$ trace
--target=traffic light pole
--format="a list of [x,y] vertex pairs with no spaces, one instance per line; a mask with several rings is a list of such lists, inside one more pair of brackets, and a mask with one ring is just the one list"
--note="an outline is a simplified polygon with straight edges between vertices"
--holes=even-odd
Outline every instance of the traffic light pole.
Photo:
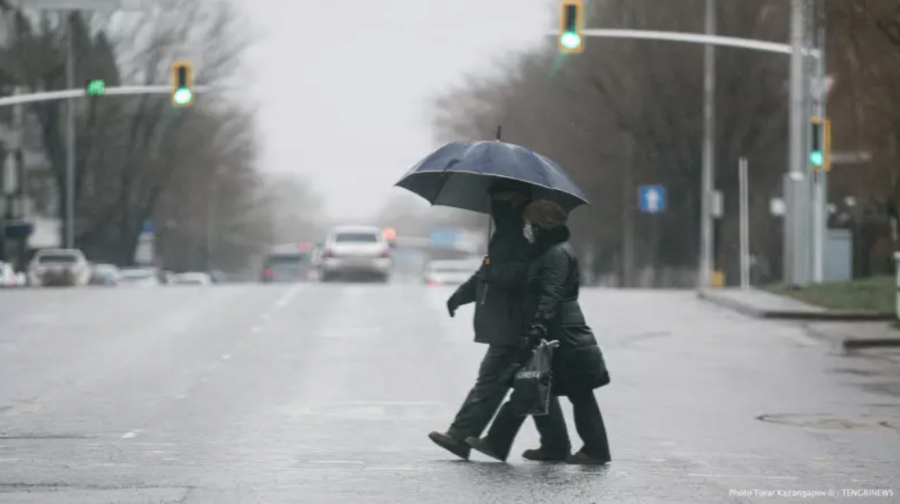
[[[820,283],[824,281],[825,246],[828,236],[828,214],[826,210],[828,202],[828,171],[830,163],[830,133],[826,110],[828,90],[825,84],[825,58],[817,58],[815,73],[815,114],[822,122],[819,144],[825,157],[819,169],[814,173],[813,204],[813,283]],[[814,0],[814,22],[815,44],[823,53],[825,49],[826,23],[825,6],[819,0]]]
[[[75,166],[76,146],[75,101],[72,97],[67,100],[66,128],[65,213],[64,231],[65,247],[70,249],[74,248],[75,232]],[[74,16],[64,10],[63,15],[66,37],[66,75],[67,89],[75,88],[74,65]]]
[[[0,97],[0,107],[39,102],[62,100],[73,98],[82,98],[88,96],[85,89],[78,88],[76,89],[60,90],[17,95],[4,97]],[[103,96],[137,95],[144,94],[172,94],[172,87],[169,85],[152,85],[148,86],[128,86],[112,87],[106,88]],[[213,88],[209,86],[195,86],[191,89],[194,93],[209,92],[213,91]],[[96,98],[101,100],[102,96]]]
[[[624,29],[584,29],[580,34],[585,37],[640,39],[704,44],[708,46],[707,55],[712,46],[725,46],[787,55],[791,56],[790,73],[790,126],[788,171],[785,175],[784,184],[786,207],[784,249],[784,268],[786,284],[803,286],[810,278],[810,225],[809,209],[811,201],[808,180],[804,171],[803,150],[806,136],[803,129],[808,119],[806,104],[804,61],[808,56],[820,61],[824,56],[824,46],[817,50],[804,43],[805,0],[792,0],[791,43],[787,44],[706,34]],[[705,67],[704,92],[704,126],[702,190],[702,206],[700,266],[701,288],[711,286],[713,235],[712,195],[714,186],[714,159],[714,109],[710,108],[714,95],[713,65],[710,57]],[[711,0],[707,0],[706,31],[713,31],[715,19]],[[548,35],[560,36],[560,32],[548,32]]]

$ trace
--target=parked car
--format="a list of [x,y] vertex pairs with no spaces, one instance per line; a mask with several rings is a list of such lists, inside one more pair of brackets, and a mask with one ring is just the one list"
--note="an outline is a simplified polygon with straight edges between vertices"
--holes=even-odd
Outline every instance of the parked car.
[[20,287],[26,285],[27,282],[24,275],[16,272],[12,264],[0,261],[0,288]]
[[120,275],[119,285],[123,286],[140,287],[157,287],[163,284],[160,279],[160,272],[153,268],[126,268],[121,270]]
[[326,239],[320,265],[320,278],[324,283],[337,278],[366,277],[373,278],[386,283],[391,277],[393,264],[391,256],[391,250],[380,229],[372,226],[341,226],[331,230]]
[[121,277],[120,269],[116,266],[111,264],[93,264],[91,274],[90,285],[103,286],[117,286]]
[[426,285],[459,285],[465,282],[478,270],[481,265],[481,259],[468,259],[464,260],[442,260],[430,261],[426,266],[423,276],[423,280]]
[[78,287],[88,285],[91,274],[90,265],[81,251],[76,249],[43,249],[36,252],[29,265],[28,282],[34,286],[74,286]]

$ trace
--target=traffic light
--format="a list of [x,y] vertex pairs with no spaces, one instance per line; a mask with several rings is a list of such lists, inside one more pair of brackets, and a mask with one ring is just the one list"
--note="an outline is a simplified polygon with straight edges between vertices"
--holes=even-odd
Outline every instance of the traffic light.
[[194,100],[192,77],[192,68],[191,64],[185,61],[178,61],[173,63],[171,68],[172,84],[172,89],[171,102],[174,107],[187,107],[192,105]]
[[561,5],[560,20],[560,30],[558,44],[560,52],[565,54],[576,53],[581,53],[584,49],[582,30],[584,29],[583,5],[583,0],[564,0]]
[[809,157],[815,171],[830,171],[830,153],[831,143],[830,120],[813,117],[811,123],[811,145]]
[[88,96],[102,96],[105,92],[106,88],[105,81],[101,79],[91,79],[86,84],[86,92]]

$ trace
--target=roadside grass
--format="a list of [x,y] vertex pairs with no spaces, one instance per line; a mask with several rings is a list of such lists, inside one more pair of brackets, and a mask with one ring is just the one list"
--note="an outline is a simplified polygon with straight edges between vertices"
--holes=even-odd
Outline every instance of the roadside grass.
[[803,302],[831,310],[848,311],[857,311],[883,313],[895,313],[895,280],[893,276],[879,276],[847,282],[841,282],[816,284],[800,289],[790,289],[781,284],[765,287],[768,291],[781,295],[789,296]]

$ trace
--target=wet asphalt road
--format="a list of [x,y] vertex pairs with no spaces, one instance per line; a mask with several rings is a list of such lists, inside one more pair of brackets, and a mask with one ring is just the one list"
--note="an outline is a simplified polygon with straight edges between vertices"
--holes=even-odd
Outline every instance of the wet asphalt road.
[[[895,359],[840,355],[793,326],[750,319],[698,301],[690,292],[586,291],[581,299],[607,355],[614,382],[597,393],[609,429],[614,461],[607,467],[587,468],[522,461],[517,454],[537,444],[533,425],[527,422],[508,465],[473,456],[473,462],[459,462],[429,442],[426,432],[445,428],[473,380],[483,347],[470,342],[471,306],[449,320],[442,305],[450,289],[403,285],[310,284],[293,286],[247,285],[175,288],[0,291],[0,503],[332,503],[413,504],[547,503],[900,502],[900,365]],[[837,492],[836,498],[759,497],[755,490]],[[844,496],[842,489],[893,489],[894,497],[866,498]]]

